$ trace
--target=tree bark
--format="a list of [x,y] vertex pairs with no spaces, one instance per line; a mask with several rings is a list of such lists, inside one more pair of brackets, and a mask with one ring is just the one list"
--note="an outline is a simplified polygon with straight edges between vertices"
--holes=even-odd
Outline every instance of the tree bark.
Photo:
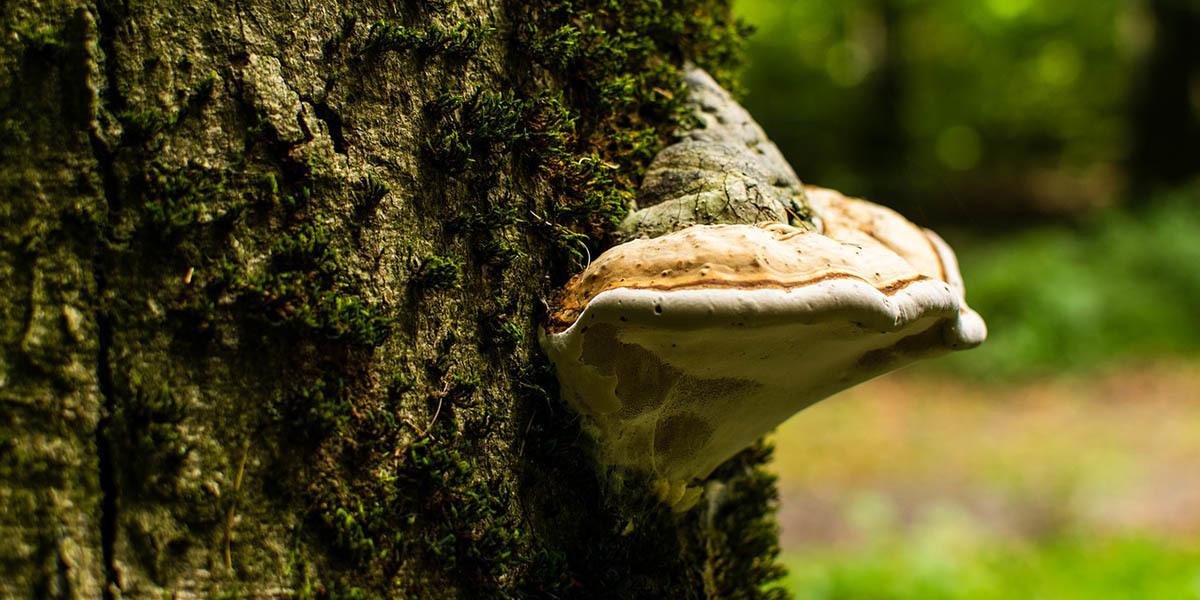
[[356,3],[325,0],[150,3],[11,0],[0,5],[0,282],[0,597],[751,598],[778,595],[773,478],[762,469],[770,450],[755,446],[714,474],[697,509],[670,515],[635,477],[616,490],[598,476],[575,417],[561,404],[551,369],[537,347],[537,327],[552,291],[605,246],[647,163],[684,117],[678,68],[688,59],[727,79],[738,54],[739,32],[722,0],[527,2],[493,0]]

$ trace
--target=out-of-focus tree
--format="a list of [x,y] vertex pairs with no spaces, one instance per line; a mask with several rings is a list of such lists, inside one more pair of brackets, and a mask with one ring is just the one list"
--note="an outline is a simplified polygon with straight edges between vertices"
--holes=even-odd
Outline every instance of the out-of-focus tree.
[[1152,0],[1149,4],[1155,34],[1153,48],[1138,79],[1131,117],[1135,132],[1129,164],[1134,185],[1140,191],[1162,185],[1177,185],[1200,173],[1200,4],[1192,0]]
[[1003,222],[1003,217],[1077,212],[1113,203],[1124,185],[1120,166],[1128,153],[1127,106],[1135,67],[1153,38],[1147,15],[1136,3],[1117,0],[1038,2],[1031,0],[948,0],[920,3],[909,0],[849,0],[838,3],[782,3],[765,0],[740,0],[736,10],[760,31],[752,38],[747,103],[807,181],[839,187],[853,193],[871,195],[927,221],[969,214],[976,223]]

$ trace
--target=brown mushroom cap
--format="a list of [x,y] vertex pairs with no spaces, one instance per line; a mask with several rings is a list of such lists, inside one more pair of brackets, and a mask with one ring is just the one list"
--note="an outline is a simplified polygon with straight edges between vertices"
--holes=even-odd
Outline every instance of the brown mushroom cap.
[[[947,282],[945,262],[920,228],[895,228],[887,212],[878,221],[886,236],[855,232],[850,220],[831,210],[827,235],[785,225],[698,225],[656,238],[632,241],[612,248],[569,283],[559,297],[542,345],[556,365],[564,398],[581,412],[598,443],[599,459],[603,464],[650,472],[660,480],[668,500],[681,508],[696,498],[695,484],[725,460],[799,410],[835,392],[919,358],[980,343],[985,332],[980,319],[963,304],[961,290]],[[850,216],[863,207],[856,205],[843,211]],[[919,256],[915,266],[901,252]]]
[[883,251],[875,245],[866,246],[775,223],[755,226],[737,225],[694,226],[659,238],[635,240],[618,246],[603,254],[582,273],[571,280],[556,300],[556,308],[551,314],[549,331],[557,333],[573,324],[589,303],[603,292],[619,288],[666,291],[709,289],[794,289],[829,279],[848,278],[860,280],[885,293],[891,293],[915,281],[930,279],[892,252]]
[[912,223],[892,209],[860,199],[847,197],[836,191],[807,185],[806,190],[810,205],[822,222],[824,235],[842,242],[880,245],[892,251],[923,275],[947,281],[946,269],[926,230]]

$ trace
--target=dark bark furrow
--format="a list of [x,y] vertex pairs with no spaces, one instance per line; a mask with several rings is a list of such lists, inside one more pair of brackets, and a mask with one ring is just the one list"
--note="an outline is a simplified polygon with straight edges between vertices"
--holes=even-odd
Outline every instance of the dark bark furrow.
[[103,211],[96,256],[92,257],[95,298],[97,302],[94,318],[97,328],[96,378],[101,401],[100,414],[95,431],[100,497],[99,527],[104,586],[102,592],[105,600],[113,600],[119,596],[119,581],[116,563],[116,545],[119,503],[119,490],[112,441],[109,436],[111,421],[118,408],[111,361],[113,346],[113,323],[105,305],[108,290],[106,269],[109,250],[107,225],[108,217],[119,204],[120,186],[115,167],[115,151],[104,138],[101,124],[112,112],[111,107],[121,104],[119,93],[114,45],[117,18],[106,1],[95,4],[97,43],[99,54],[86,57],[103,71],[105,84],[102,89],[93,90],[91,81],[82,81],[81,93],[87,93],[91,100],[88,140],[101,177]]
[[[101,492],[99,525],[105,585],[102,593],[105,600],[113,600],[118,597],[119,585],[115,553],[119,503],[119,492],[109,431],[112,418],[117,408],[109,356],[112,345],[112,327],[109,317],[103,314],[103,308],[96,316],[98,331],[97,366],[96,373],[102,402],[100,419],[97,424],[95,437],[99,466],[99,483]],[[103,273],[97,270],[96,277],[98,294],[102,296],[105,290]]]

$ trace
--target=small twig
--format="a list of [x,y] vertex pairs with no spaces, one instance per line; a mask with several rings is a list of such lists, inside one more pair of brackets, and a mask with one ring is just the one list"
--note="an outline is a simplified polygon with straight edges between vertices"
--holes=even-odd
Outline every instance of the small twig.
[[523,456],[524,454],[525,444],[530,430],[536,414],[532,413],[522,436],[520,446],[517,452],[517,456]]
[[430,433],[438,418],[444,401],[444,396],[439,396],[438,405],[432,418],[424,431],[419,434],[418,439],[422,439]]
[[226,568],[232,571],[232,554],[231,550],[232,540],[232,531],[236,516],[235,512],[238,496],[243,479],[250,445],[249,440],[246,440],[243,445],[242,452],[234,483],[233,492],[234,496],[231,502],[227,515],[224,537],[225,546],[224,551],[224,557]]
[[451,382],[447,381],[442,390],[435,395],[438,397],[438,403],[433,416],[424,431],[420,432],[417,439],[419,440],[425,438],[432,430],[439,416],[445,399],[449,392]]

